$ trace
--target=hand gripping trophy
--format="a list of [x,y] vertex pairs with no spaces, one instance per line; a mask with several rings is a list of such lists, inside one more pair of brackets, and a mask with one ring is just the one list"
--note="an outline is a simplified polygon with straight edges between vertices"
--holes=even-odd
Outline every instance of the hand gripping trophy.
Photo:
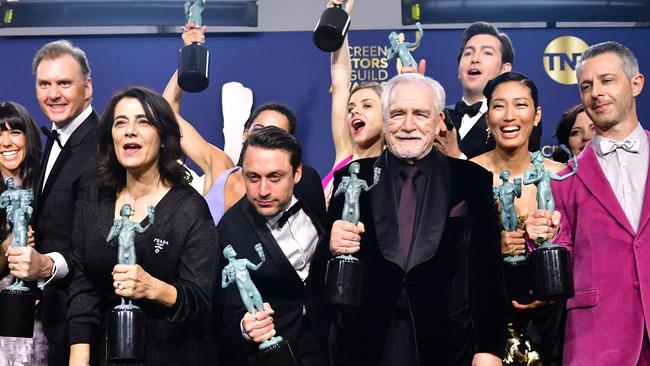
[[[232,245],[227,245],[223,251],[224,256],[228,261],[222,272],[222,280],[221,287],[226,288],[234,282],[237,286],[242,300],[248,313],[253,314],[264,311],[262,298],[260,293],[252,281],[249,270],[257,271],[266,260],[262,245],[258,243],[254,247],[260,258],[260,262],[256,265],[247,259],[236,259],[237,254]],[[285,366],[298,365],[288,342],[279,336],[274,336],[260,343],[257,359],[259,365],[264,366]]]
[[[515,205],[515,198],[521,197],[522,189],[522,183],[521,178],[514,179],[514,183],[509,181],[510,177],[510,173],[508,169],[501,171],[500,176],[502,183],[501,185],[493,188],[493,198],[498,201],[500,210],[501,224],[503,230],[509,232],[517,231],[518,217]],[[530,303],[528,272],[528,262],[525,254],[509,254],[503,257],[506,283],[509,299],[514,300],[520,303]]]
[[[363,282],[363,263],[351,255],[340,255],[328,261],[327,268],[325,291],[325,301],[338,305],[352,307],[359,307],[361,300]],[[360,170],[360,166],[358,162],[353,162],[349,168],[350,176],[344,177],[334,193],[332,197],[336,197],[344,193],[345,197],[342,215],[342,220],[347,221],[355,225],[359,222],[360,214],[359,203],[361,192],[370,190],[378,183],[381,173],[381,169],[377,167],[374,168],[373,184],[370,186],[363,180],[356,177]]]
[[[537,238],[537,247],[530,256],[533,280],[532,285],[533,295],[538,299],[544,300],[557,299],[563,299],[573,296],[574,290],[569,251],[559,245],[553,244],[543,238]],[[550,184],[552,180],[561,181],[577,173],[578,166],[577,157],[572,156],[573,166],[572,172],[560,177],[544,167],[544,156],[538,151],[531,155],[532,167],[525,172],[523,182],[525,184],[534,184],[537,189],[537,197],[538,209],[553,212],[555,206]],[[571,152],[562,144],[560,147],[571,156]]]
[[401,42],[398,34],[394,31],[390,33],[388,37],[390,44],[391,48],[389,54],[388,52],[387,58],[390,62],[396,55],[398,57],[401,63],[402,67],[410,67],[417,68],[417,63],[410,53],[410,51],[416,48],[420,45],[423,35],[423,30],[420,23],[419,22],[415,23],[419,33],[419,37],[416,36],[416,42],[412,43],[408,42]]
[[[130,298],[127,304],[122,296],[121,303],[113,308],[107,316],[108,350],[108,356],[110,360],[145,360],[145,342],[146,316],[140,308],[132,303]],[[144,227],[128,218],[134,213],[131,204],[124,204],[120,211],[120,218],[115,219],[106,240],[109,244],[114,238],[118,237],[118,264],[136,265],[135,238],[135,233],[143,233],[155,222],[155,212],[152,206],[148,206],[148,224]]]
[[[35,296],[30,292],[30,288],[26,286],[23,280],[16,278],[13,283],[5,288],[0,294],[0,336],[27,337],[32,337],[33,331],[35,304]],[[28,242],[28,226],[33,210],[30,204],[34,197],[32,189],[18,189],[15,184],[14,179],[10,177],[5,180],[7,188],[0,196],[0,208],[6,209],[7,222],[11,225],[12,240],[11,247],[26,247]]]
[[[205,47],[198,43],[193,43],[182,48],[179,54],[178,75],[178,84],[184,91],[191,92],[201,92],[207,88],[209,84],[209,52]],[[186,22],[193,24],[197,27],[201,27],[202,23],[202,14],[206,5],[205,0],[187,0],[184,6]]]

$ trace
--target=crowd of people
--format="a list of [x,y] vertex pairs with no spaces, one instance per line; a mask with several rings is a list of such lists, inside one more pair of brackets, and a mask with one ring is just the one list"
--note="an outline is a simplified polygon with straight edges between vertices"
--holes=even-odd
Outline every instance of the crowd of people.
[[[650,365],[650,341],[647,328],[648,281],[650,204],[646,199],[650,133],[643,129],[636,114],[636,99],[645,84],[634,54],[621,43],[609,41],[591,46],[582,54],[577,70],[579,104],[568,109],[557,124],[556,137],[568,149],[555,151],[552,160],[539,155],[543,114],[534,80],[513,69],[515,53],[509,37],[487,22],[475,22],[464,31],[458,54],[458,77],[464,94],[459,102],[448,104],[444,87],[426,75],[426,64],[404,69],[383,86],[372,82],[350,89],[351,68],[348,43],[332,54],[332,133],[336,159],[325,179],[302,161],[302,148],[294,134],[300,123],[290,108],[272,101],[255,108],[244,126],[239,162],[211,144],[181,114],[181,92],[175,72],[162,94],[134,86],[113,95],[100,116],[92,103],[93,87],[90,64],[83,50],[64,40],[47,43],[32,60],[37,101],[53,126],[41,129],[48,139],[43,150],[38,128],[27,110],[15,102],[0,102],[0,192],[8,189],[4,180],[11,177],[18,188],[33,189],[35,197],[26,247],[11,247],[12,228],[4,214],[0,215],[2,289],[15,278],[31,282],[38,299],[33,338],[0,337],[0,365],[120,365],[121,361],[107,359],[107,312],[126,299],[146,313],[146,365],[256,365],[259,345],[278,335],[287,340],[297,361],[304,366],[337,365]],[[540,240],[550,240],[570,250],[576,295],[567,299],[522,301],[511,296],[504,273],[504,257],[530,255]],[[365,279],[359,308],[338,307],[324,301],[327,262],[338,255],[354,256],[363,262]],[[350,172],[374,186],[356,198],[358,224],[340,219],[342,210],[350,205],[347,195],[332,194]],[[525,175],[535,164],[566,180],[552,182],[555,209],[540,210],[537,189]],[[112,225],[121,219],[133,221],[137,228],[132,251],[137,261],[127,264],[119,262]],[[503,227],[493,189],[514,179],[516,227]],[[200,193],[190,186],[191,174],[177,161],[185,156],[194,161],[206,177]],[[205,28],[186,23],[182,37],[184,44],[205,42]],[[245,294],[264,304],[255,310],[242,298]],[[235,258],[246,259],[244,273]],[[352,12],[352,0],[343,9]]]

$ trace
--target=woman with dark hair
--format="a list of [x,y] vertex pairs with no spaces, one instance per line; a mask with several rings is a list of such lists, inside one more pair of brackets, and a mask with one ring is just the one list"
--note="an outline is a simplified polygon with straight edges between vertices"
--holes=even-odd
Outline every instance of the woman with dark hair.
[[[532,167],[531,154],[528,150],[528,141],[533,128],[541,119],[541,109],[539,105],[537,88],[532,80],[525,75],[518,72],[511,71],[502,74],[488,82],[483,92],[487,99],[488,107],[487,121],[490,138],[494,138],[496,145],[494,149],[470,160],[493,173],[493,185],[498,187],[502,183],[500,177],[502,171],[508,170],[512,179],[523,178],[524,172]],[[545,365],[560,361],[561,357],[555,350],[561,351],[561,338],[560,334],[561,312],[557,304],[550,306],[537,300],[529,304],[522,304],[512,301],[513,312],[510,318],[507,356],[503,363],[510,365],[529,365],[540,356]],[[528,212],[537,209],[536,189],[534,185],[524,185],[521,189],[521,197],[514,202],[519,224],[517,230],[512,232],[502,230],[501,235],[501,248],[503,256],[519,254],[526,255],[524,232],[522,225]],[[555,173],[565,166],[545,158],[544,166]],[[524,356],[527,361],[521,361]]]
[[[188,185],[189,173],[177,161],[181,156],[179,127],[171,107],[160,95],[143,88],[130,88],[113,97],[108,103],[97,127],[98,153],[97,182],[86,191],[75,211],[75,231],[73,235],[72,259],[74,269],[69,290],[69,335],[71,347],[70,365],[92,365],[115,364],[106,360],[103,316],[120,302],[120,297],[131,300],[146,313],[146,365],[204,365],[213,363],[214,345],[206,315],[210,313],[218,256],[215,244],[216,232],[207,205],[199,193]],[[135,237],[136,265],[117,264],[118,252],[114,242],[106,242],[114,220],[120,218],[121,208],[128,203],[133,208],[130,220],[150,228]],[[155,207],[155,220],[151,224],[148,212],[150,207]]]
[[[36,187],[39,176],[39,164],[42,150],[38,131],[34,121],[26,109],[16,102],[0,102],[0,171],[2,175],[0,182],[0,194],[7,189],[4,179],[13,178],[16,187],[25,189]],[[47,358],[47,343],[42,330],[39,314],[37,312],[35,322],[33,338],[22,338],[0,337],[0,365],[10,364],[15,365],[27,364],[32,365],[45,365]],[[0,236],[3,241],[0,249],[0,290],[13,282],[13,276],[8,275],[7,260],[5,255],[11,243],[11,232],[6,219],[5,210],[0,210]],[[29,245],[34,245],[32,227],[28,230],[29,236]]]
[[[578,155],[592,138],[594,133],[594,124],[584,111],[582,104],[579,104],[572,107],[563,114],[557,126],[555,135],[559,143],[567,146],[573,155]],[[553,152],[553,160],[566,164],[570,157],[562,149],[556,148]]]

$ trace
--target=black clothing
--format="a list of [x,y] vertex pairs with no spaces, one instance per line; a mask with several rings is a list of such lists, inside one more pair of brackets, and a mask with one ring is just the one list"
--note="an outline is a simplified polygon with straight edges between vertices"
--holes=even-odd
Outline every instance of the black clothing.
[[[372,182],[373,167],[381,167],[382,173],[378,185],[360,196],[360,220],[366,226],[361,238],[361,248],[357,256],[365,265],[364,284],[361,309],[341,311],[332,336],[332,358],[335,365],[403,365],[401,361],[377,351],[389,341],[394,349],[415,349],[411,365],[470,365],[474,353],[488,352],[502,358],[505,345],[505,324],[506,304],[499,241],[498,221],[492,198],[492,175],[472,162],[445,157],[435,150],[417,163],[425,177],[423,190],[418,190],[419,206],[412,243],[408,257],[404,258],[398,225],[395,179],[391,179],[404,163],[386,150],[380,158],[360,159],[361,170],[359,178]],[[339,219],[344,197],[334,197],[330,203],[329,219],[331,223]],[[335,175],[335,187],[347,170],[343,167]],[[403,325],[412,323],[411,331]],[[395,337],[395,331],[400,332],[400,337]]]
[[[460,150],[470,159],[483,153],[493,150],[496,146],[494,138],[488,138],[487,132],[486,111],[479,119],[461,141],[460,135],[457,136]],[[456,109],[456,105],[450,105],[446,107],[445,113],[447,125],[453,125],[456,130],[460,128],[463,115],[459,114]],[[537,126],[534,126],[529,139],[529,151],[533,152],[539,150],[542,131],[542,122],[540,121]]]
[[[59,154],[50,172],[45,187],[43,185],[49,151],[43,156],[38,184],[34,187],[35,203],[32,223],[35,235],[35,249],[40,253],[58,252],[63,256],[70,268],[72,262],[70,257],[74,210],[79,197],[93,179],[96,156],[96,139],[95,128],[98,117],[94,111],[74,131]],[[68,364],[67,349],[67,323],[65,318],[67,311],[67,291],[70,275],[62,279],[54,280],[44,287],[40,304],[44,332],[51,346],[63,351],[50,355],[50,365]]]
[[[319,175],[312,169],[303,167],[303,174],[300,183],[294,187],[294,194],[301,204],[303,210],[311,220],[318,234],[317,247],[311,260],[309,275],[304,283],[276,241],[266,224],[266,219],[257,213],[256,209],[245,196],[224,214],[217,227],[221,254],[226,245],[232,245],[237,253],[237,258],[245,258],[254,263],[259,263],[259,257],[254,248],[254,244],[261,243],[266,255],[266,261],[257,271],[250,271],[251,279],[258,289],[264,302],[268,302],[275,311],[273,317],[274,325],[278,335],[289,341],[302,366],[324,366],[328,365],[327,350],[328,318],[320,306],[320,302],[325,273],[324,262],[319,262],[318,258],[325,258],[323,252],[328,250],[328,236],[326,232],[324,197]],[[222,309],[215,310],[221,312],[220,339],[221,348],[219,352],[221,365],[243,366],[255,364],[254,356],[257,351],[259,344],[245,340],[241,332],[240,323],[246,311],[235,283],[231,283],[226,289],[220,290],[220,304]],[[229,262],[221,255],[218,275],[219,279],[223,269]]]
[[[170,309],[145,299],[132,301],[145,312],[147,317],[147,365],[202,365],[213,364],[216,340],[212,340],[209,317],[217,274],[218,252],[216,230],[205,200],[189,185],[182,183],[172,187],[156,206],[154,223],[143,234],[136,234],[135,243],[137,263],[152,276],[175,287],[177,291],[177,301]],[[105,241],[114,222],[115,200],[99,193],[95,185],[82,198],[76,210],[72,257],[74,265],[70,287],[68,316],[71,344],[91,343],[91,365],[98,365],[104,362],[100,352],[103,318],[121,299],[115,295],[111,273],[118,260],[117,239],[112,240],[110,244]],[[140,225],[145,226],[150,222],[146,217]]]

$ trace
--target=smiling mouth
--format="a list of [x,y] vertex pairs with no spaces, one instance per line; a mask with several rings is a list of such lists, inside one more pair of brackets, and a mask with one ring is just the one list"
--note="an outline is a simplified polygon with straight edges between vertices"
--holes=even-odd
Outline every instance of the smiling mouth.
[[18,150],[12,150],[10,151],[5,151],[1,153],[0,153],[2,156],[8,158],[17,156]]
[[470,69],[469,71],[468,69],[468,74],[472,76],[480,75],[483,73],[480,70],[476,69]]
[[126,151],[137,151],[142,148],[142,146],[136,143],[128,143],[123,145],[123,149]]

